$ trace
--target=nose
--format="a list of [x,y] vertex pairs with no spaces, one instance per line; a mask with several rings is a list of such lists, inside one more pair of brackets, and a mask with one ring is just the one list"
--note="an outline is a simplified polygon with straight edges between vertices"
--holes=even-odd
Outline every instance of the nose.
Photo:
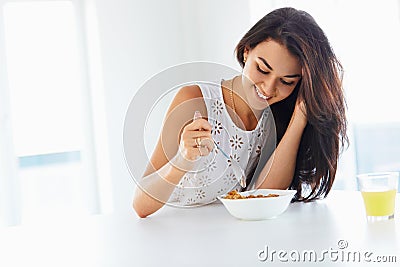
[[277,91],[276,84],[276,82],[272,79],[268,79],[262,83],[261,88],[264,94],[268,96],[275,96]]

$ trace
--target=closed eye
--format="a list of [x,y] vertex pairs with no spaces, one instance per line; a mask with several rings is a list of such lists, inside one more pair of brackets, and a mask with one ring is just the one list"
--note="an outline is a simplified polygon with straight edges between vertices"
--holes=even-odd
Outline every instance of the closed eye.
[[289,86],[294,84],[293,80],[292,82],[286,82],[285,80],[281,79],[280,78],[281,83],[288,86]]
[[[283,85],[290,86],[294,84],[293,80],[292,82],[286,82],[285,80],[281,79],[280,80],[280,81]],[[269,74],[269,72],[263,71],[259,66],[258,64],[257,66],[257,70],[261,73],[265,75]]]
[[258,66],[260,65],[257,65],[257,70],[261,73],[265,75],[270,73],[265,71],[264,71]]

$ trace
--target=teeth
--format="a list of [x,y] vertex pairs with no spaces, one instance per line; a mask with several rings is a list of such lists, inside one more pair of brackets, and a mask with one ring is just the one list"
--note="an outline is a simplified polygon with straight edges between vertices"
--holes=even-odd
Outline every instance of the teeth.
[[255,88],[255,89],[258,96],[263,99],[266,100],[270,98],[272,97],[268,97],[261,93],[261,92],[257,87],[256,85]]

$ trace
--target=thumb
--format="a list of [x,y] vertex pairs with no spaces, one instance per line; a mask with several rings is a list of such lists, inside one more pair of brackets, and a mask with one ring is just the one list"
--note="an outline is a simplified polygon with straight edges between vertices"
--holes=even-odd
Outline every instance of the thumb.
[[200,112],[201,111],[195,111],[193,120],[201,119],[202,117],[202,116]]

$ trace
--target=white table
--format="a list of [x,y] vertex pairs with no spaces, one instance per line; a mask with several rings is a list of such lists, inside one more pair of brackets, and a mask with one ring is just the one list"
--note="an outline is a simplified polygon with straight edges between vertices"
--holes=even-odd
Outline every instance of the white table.
[[[308,258],[313,250],[320,259],[324,250],[339,252],[330,259],[327,253],[321,266],[352,266],[347,262],[347,256],[342,260],[342,252],[351,253],[350,261],[353,262],[353,254],[360,252],[362,262],[365,253],[370,251],[369,258],[373,261],[377,255],[395,256],[397,263],[376,264],[363,262],[357,266],[400,266],[400,210],[397,204],[395,219],[383,222],[367,223],[360,192],[333,191],[327,199],[309,203],[292,203],[286,212],[274,219],[262,221],[243,221],[233,218],[220,203],[213,204],[199,208],[181,209],[166,207],[147,219],[139,219],[134,212],[127,214],[118,214],[96,215],[66,222],[50,223],[33,226],[19,226],[0,229],[0,266],[116,266],[273,266],[283,264],[281,260],[292,262],[291,258],[306,253],[307,258],[301,262],[295,262],[295,266],[312,266]],[[257,254],[267,246],[270,253],[277,251],[271,260],[271,253],[266,261],[260,261]],[[281,250],[286,251],[286,257],[283,253],[280,260],[277,253]],[[342,250],[338,247],[347,243],[347,247]],[[397,203],[400,199],[397,194]],[[261,257],[266,257],[262,252]]]

